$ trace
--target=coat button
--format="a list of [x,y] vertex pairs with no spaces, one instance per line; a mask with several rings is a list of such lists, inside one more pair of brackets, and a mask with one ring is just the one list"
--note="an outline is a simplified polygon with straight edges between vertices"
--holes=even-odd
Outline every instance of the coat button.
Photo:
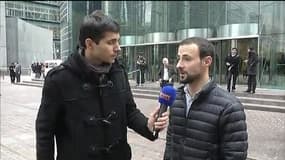
[[93,153],[96,149],[96,147],[92,145],[91,144],[90,148]]
[[89,121],[94,121],[95,120],[95,116],[90,116],[89,119]]
[[91,85],[88,83],[84,83],[82,86],[83,90],[88,91],[91,89]]

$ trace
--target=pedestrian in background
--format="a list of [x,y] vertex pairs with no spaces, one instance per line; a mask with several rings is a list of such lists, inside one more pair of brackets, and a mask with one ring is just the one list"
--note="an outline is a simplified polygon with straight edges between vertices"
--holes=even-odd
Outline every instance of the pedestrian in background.
[[15,83],[15,79],[16,75],[15,71],[15,67],[14,63],[11,63],[9,67],[9,71],[11,83]]
[[246,91],[244,91],[250,93],[254,94],[256,90],[256,82],[257,84],[256,80],[257,68],[258,60],[258,56],[253,48],[249,48],[248,51],[247,69],[248,81],[248,87]]
[[236,48],[232,48],[231,53],[226,57],[225,61],[227,69],[227,88],[228,92],[232,91],[234,92],[236,88],[236,86],[235,88],[237,78],[239,73],[239,69],[240,61],[241,61],[240,57],[238,53],[238,49]]
[[19,83],[21,79],[21,66],[17,61],[16,63],[15,70],[16,82]]
[[162,65],[159,70],[158,74],[160,85],[161,88],[165,86],[166,85],[172,85],[173,87],[175,72],[175,70],[173,66],[169,64],[168,58],[164,57],[162,60]]

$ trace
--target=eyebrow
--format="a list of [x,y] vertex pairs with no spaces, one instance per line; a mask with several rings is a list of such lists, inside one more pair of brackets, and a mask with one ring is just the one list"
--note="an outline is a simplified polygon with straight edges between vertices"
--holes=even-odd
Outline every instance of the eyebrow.
[[176,56],[188,57],[192,57],[191,56],[187,54],[183,54],[181,53]]

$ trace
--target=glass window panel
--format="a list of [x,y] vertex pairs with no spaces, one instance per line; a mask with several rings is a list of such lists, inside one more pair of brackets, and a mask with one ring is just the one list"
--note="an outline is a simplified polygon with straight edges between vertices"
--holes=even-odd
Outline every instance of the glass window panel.
[[285,33],[285,10],[285,2],[283,1],[276,1],[272,2],[261,1],[260,4],[260,14],[261,12],[260,21],[260,30],[261,34],[284,33]]

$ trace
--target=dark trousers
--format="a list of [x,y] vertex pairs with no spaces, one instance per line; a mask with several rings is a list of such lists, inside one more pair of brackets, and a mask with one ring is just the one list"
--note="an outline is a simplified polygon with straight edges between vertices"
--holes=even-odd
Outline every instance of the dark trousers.
[[[137,72],[137,76],[136,80],[138,81],[136,81],[138,86],[140,83],[140,78],[141,78],[141,83],[142,85],[145,81],[144,76],[144,70],[142,70],[140,71],[142,72]],[[140,73],[141,73],[141,77],[140,77]]]
[[10,74],[11,83],[15,83],[15,75],[14,74]]
[[256,75],[248,75],[248,87],[247,91],[252,92],[250,91],[255,92],[256,86]]
[[20,77],[21,75],[16,73],[16,82],[20,82]]
[[[238,73],[232,72],[228,72],[227,77],[227,89],[229,92],[232,87],[232,91],[233,90],[237,89],[235,88],[236,82],[238,75]],[[231,82],[233,76],[233,83],[231,88]]]

